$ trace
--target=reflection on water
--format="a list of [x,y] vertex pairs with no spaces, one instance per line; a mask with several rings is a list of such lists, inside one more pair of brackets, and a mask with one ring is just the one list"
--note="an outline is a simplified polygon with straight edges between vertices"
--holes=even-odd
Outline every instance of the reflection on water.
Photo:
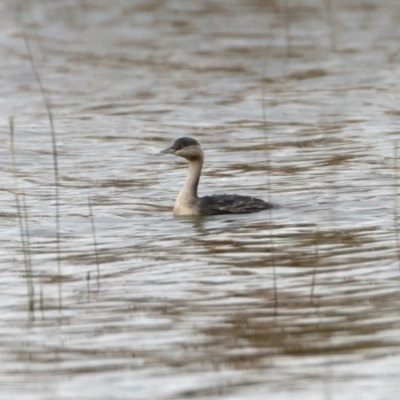
[[[48,2],[2,1],[0,14],[3,30],[0,85],[3,118],[0,166],[2,172],[1,215],[1,385],[3,398],[133,398],[137,399],[236,398],[264,399],[267,392],[275,398],[331,399],[336,398],[397,398],[400,342],[399,241],[396,194],[399,180],[394,148],[399,128],[397,105],[400,7],[392,1],[313,2],[255,1],[192,2],[172,1],[103,2],[89,0]],[[192,136],[201,142],[207,157],[200,186],[200,194],[233,193],[254,195],[280,204],[280,208],[249,215],[220,216],[194,220],[172,218],[172,206],[188,168],[184,161],[159,156],[158,152],[180,136]],[[60,177],[61,275],[57,272],[53,159],[48,117],[27,54],[23,33],[28,36],[37,69],[51,104],[57,138]],[[16,191],[11,162],[8,116],[14,116],[19,190],[25,194],[25,222],[29,223],[29,253],[32,265],[32,278],[26,274],[15,202]],[[33,285],[34,312],[28,312],[27,282]]]

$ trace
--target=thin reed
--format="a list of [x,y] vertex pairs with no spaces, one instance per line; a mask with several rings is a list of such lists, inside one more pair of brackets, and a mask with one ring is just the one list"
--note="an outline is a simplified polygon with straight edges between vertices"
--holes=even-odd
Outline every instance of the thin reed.
[[[261,97],[262,111],[263,125],[262,123],[265,142],[266,159],[267,175],[267,190],[268,202],[271,203],[271,192],[270,169],[269,144],[269,139],[267,123],[267,114],[266,109],[265,90],[267,61],[269,50],[269,46],[267,46],[266,53],[263,62],[261,92],[262,90]],[[274,243],[272,231],[272,209],[268,209],[269,221],[269,237],[271,253],[271,262],[273,273],[273,282],[274,300],[274,304],[275,316],[279,315],[278,314],[278,304],[277,283],[275,262],[274,251]]]
[[52,143],[52,148],[54,172],[55,192],[55,209],[56,231],[56,243],[57,263],[57,267],[59,287],[59,291],[58,295],[59,301],[59,309],[62,310],[62,301],[61,256],[60,223],[60,214],[59,207],[60,209],[59,194],[59,177],[58,160],[56,138],[51,107],[51,102],[44,88],[40,77],[37,71],[27,35],[24,31],[23,35],[26,46],[31,67],[34,75],[39,86],[40,90],[49,120]]
[[393,188],[394,186],[393,205],[393,215],[395,235],[396,247],[396,251],[398,263],[400,268],[400,241],[398,225],[398,211],[397,213],[398,205],[397,199],[398,193],[397,189],[398,181],[398,143],[396,140],[394,143],[394,181]]
[[[10,143],[10,149],[11,153],[14,182],[14,192],[16,204],[17,218],[19,226],[24,263],[27,288],[28,304],[28,308],[29,312],[33,313],[35,308],[34,299],[34,288],[32,274],[32,267],[30,250],[29,229],[25,198],[24,194],[19,190],[18,181],[18,172],[16,159],[14,135],[14,125],[13,118],[9,117]],[[22,200],[20,202],[20,194]]]
[[93,242],[94,252],[96,261],[97,271],[97,279],[99,285],[100,274],[99,261],[97,242],[96,233],[96,232],[93,215],[91,201],[90,202],[90,197],[88,194],[88,205],[90,216],[91,226],[92,230]]

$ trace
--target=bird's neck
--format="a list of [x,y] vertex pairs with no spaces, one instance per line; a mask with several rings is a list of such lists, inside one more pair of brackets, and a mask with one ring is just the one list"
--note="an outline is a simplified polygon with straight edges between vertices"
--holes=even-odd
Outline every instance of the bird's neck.
[[197,158],[189,161],[189,167],[188,172],[185,183],[179,195],[180,198],[193,199],[197,198],[197,190],[200,178],[203,162],[204,160],[202,156]]
[[197,190],[199,182],[204,158],[203,156],[196,158],[189,161],[189,167],[188,172],[185,183],[176,200],[173,211],[174,215],[182,215],[180,216],[189,215],[199,215],[199,211],[197,203],[198,198],[197,195]]

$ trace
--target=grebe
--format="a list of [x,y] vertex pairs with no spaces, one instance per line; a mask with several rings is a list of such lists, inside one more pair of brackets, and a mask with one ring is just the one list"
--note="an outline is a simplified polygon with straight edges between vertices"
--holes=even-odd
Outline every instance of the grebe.
[[176,200],[173,210],[174,216],[201,216],[223,214],[239,214],[256,212],[267,209],[272,208],[273,204],[268,203],[258,198],[236,195],[217,195],[198,197],[197,192],[201,172],[204,159],[204,155],[199,143],[194,138],[184,137],[176,140],[171,147],[160,152],[163,154],[172,154],[176,156],[183,157],[189,161],[189,169],[185,183]]

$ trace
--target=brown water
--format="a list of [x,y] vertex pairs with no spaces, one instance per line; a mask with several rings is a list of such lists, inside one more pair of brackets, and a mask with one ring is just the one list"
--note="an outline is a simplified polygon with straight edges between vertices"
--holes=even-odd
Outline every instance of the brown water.
[[[0,374],[0,397],[6,399],[286,399],[397,399],[400,388],[400,249],[397,222],[397,188],[400,178],[396,168],[395,148],[399,133],[400,43],[400,7],[397,1],[360,0],[346,1],[132,1],[65,0],[28,2],[2,0],[0,18],[3,33],[0,46],[1,171]],[[240,193],[270,199],[282,207],[252,215],[211,217],[198,220],[174,219],[170,209],[186,175],[186,162],[158,153],[182,135],[199,139],[207,156],[200,193]],[[58,149],[60,206],[60,276],[57,261],[53,157],[48,115],[28,55],[23,33],[27,36],[36,68],[51,103]],[[25,194],[32,276],[27,276],[15,203],[8,120],[14,115],[19,191]],[[28,286],[33,287],[34,312],[29,312]],[[97,258],[91,225],[93,220],[96,229]],[[87,206],[90,195],[93,219]]]

